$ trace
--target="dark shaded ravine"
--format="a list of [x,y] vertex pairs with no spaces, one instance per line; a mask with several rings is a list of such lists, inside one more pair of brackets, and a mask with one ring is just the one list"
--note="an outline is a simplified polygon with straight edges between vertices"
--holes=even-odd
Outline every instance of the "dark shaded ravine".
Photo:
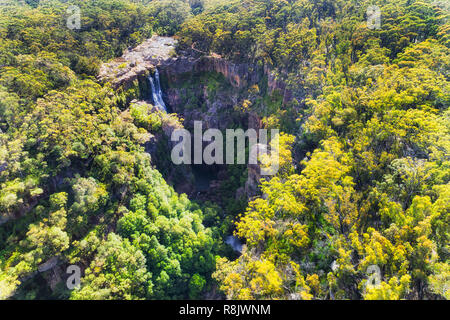
[[[294,93],[287,90],[286,84],[276,78],[269,68],[261,65],[253,65],[249,63],[234,63],[216,55],[206,56],[193,52],[176,52],[176,42],[174,38],[154,36],[135,48],[126,51],[122,57],[102,65],[98,80],[110,82],[112,86],[121,96],[124,109],[128,107],[132,101],[144,100],[165,112],[177,114],[183,119],[183,127],[193,133],[193,121],[201,121],[203,125],[203,132],[211,127],[223,131],[227,129],[259,129],[263,126],[260,116],[253,111],[243,111],[238,108],[247,96],[250,88],[257,87],[260,96],[271,95],[274,90],[282,92],[281,101],[286,101],[294,97]],[[172,163],[170,155],[172,148],[176,143],[170,142],[171,134],[176,128],[168,124],[162,131],[155,134],[155,141],[146,145],[146,149],[152,156],[154,164],[169,184],[173,186],[176,192],[187,194],[190,199],[201,204],[212,203],[220,207],[222,212],[221,221],[227,223],[229,232],[234,226],[232,220],[245,210],[248,199],[258,195],[260,176],[254,167],[243,165],[182,165],[176,166]],[[239,243],[234,245],[236,239],[227,238],[227,242],[235,248],[239,248]]]
[[[221,170],[221,166],[215,165],[207,165],[205,164],[197,165],[192,164],[190,168],[192,172],[194,180],[193,185],[194,190],[191,194],[190,199],[196,201],[204,202],[209,200],[215,201],[210,194],[215,191],[211,188],[213,183],[218,181],[219,177],[218,176]],[[167,112],[172,108],[164,102],[164,96],[161,84],[161,80],[158,69],[156,67],[154,74],[150,74],[148,77],[150,94],[149,95],[149,102],[164,112]],[[241,253],[243,245],[240,240],[231,234],[225,237],[224,242],[230,246],[236,252]],[[174,185],[174,189],[178,186]]]

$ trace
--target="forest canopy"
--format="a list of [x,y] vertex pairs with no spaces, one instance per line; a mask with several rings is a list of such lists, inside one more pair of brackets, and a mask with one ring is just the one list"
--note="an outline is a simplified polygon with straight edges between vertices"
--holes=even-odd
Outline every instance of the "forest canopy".
[[[169,0],[157,1],[106,0],[42,1],[4,1],[0,7],[0,299],[261,299],[450,299],[450,9],[447,1],[415,0]],[[156,136],[161,135],[168,123],[181,125],[183,118],[158,112],[149,104],[135,104],[128,102],[137,86],[120,91],[97,78],[101,64],[121,56],[125,49],[134,47],[154,35],[176,37],[178,55],[217,57],[236,64],[271,70],[276,80],[285,84],[284,91],[273,90],[256,85],[240,89],[232,115],[258,117],[263,129],[279,128],[280,168],[276,176],[260,179],[257,194],[241,202],[235,191],[244,184],[240,167],[229,168],[230,176],[222,186],[221,201],[197,201],[177,192],[166,178],[169,165],[164,150],[151,157],[146,146]],[[82,271],[81,286],[71,291],[66,285],[66,266],[79,265]],[[81,13],[80,29],[67,28],[68,5],[77,6]],[[372,4],[381,10],[380,28],[367,28],[368,10]],[[197,84],[205,82],[210,92],[219,92],[222,78],[208,73]],[[40,271],[53,260],[65,276],[56,281]],[[241,253],[234,252],[225,242],[226,235],[232,231],[244,243]],[[373,269],[379,277],[377,287],[371,283]],[[202,113],[200,103],[188,107]]]

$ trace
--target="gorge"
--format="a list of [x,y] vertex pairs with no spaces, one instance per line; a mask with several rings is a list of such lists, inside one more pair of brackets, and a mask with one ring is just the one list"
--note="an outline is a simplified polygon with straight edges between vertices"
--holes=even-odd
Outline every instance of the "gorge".
[[[109,81],[116,90],[125,92],[125,105],[145,99],[164,112],[170,110],[184,119],[183,124],[186,129],[193,130],[193,121],[202,121],[204,128],[217,128],[221,130],[232,128],[253,129],[257,130],[261,128],[261,119],[256,113],[236,112],[236,106],[242,102],[243,95],[250,87],[260,84],[270,94],[275,91],[283,92],[282,104],[292,98],[293,94],[283,82],[276,80],[274,75],[267,68],[229,62],[216,55],[199,57],[193,52],[176,52],[176,40],[169,37],[153,36],[134,49],[126,51],[123,56],[101,66],[99,76],[100,81]],[[221,182],[228,174],[225,166],[205,166],[197,165],[182,170],[184,177],[172,179],[170,173],[165,176],[177,191],[187,193],[192,197],[217,199],[217,193]],[[240,197],[245,193],[247,198],[256,194],[259,177],[254,168],[245,168],[249,173],[245,183],[239,186],[235,197]],[[181,184],[173,183],[175,180],[183,180]],[[171,133],[174,129],[167,129],[166,133]],[[170,136],[166,135],[165,140],[170,140]],[[194,181],[193,185],[188,181]]]
[[[0,300],[70,299],[75,300],[176,300],[193,299],[270,300],[449,299],[450,117],[450,44],[447,1],[421,0],[269,0],[74,0],[28,1],[4,0],[0,8]],[[263,175],[273,167],[271,154],[277,154],[275,174]],[[251,164],[255,150],[269,153]],[[185,150],[173,134],[188,142]],[[188,149],[191,162],[183,162]]]
[[[183,119],[183,126],[192,132],[194,121],[202,121],[205,130],[209,128],[217,128],[223,130],[230,128],[261,129],[261,121],[257,114],[233,111],[242,100],[242,93],[253,85],[266,82],[265,86],[269,92],[282,89],[286,92],[283,100],[291,99],[292,93],[287,90],[282,82],[275,80],[271,73],[268,77],[267,68],[258,68],[245,64],[237,65],[214,55],[209,57],[197,57],[192,53],[183,52],[176,54],[176,41],[169,37],[153,36],[138,47],[126,51],[123,56],[101,66],[99,76],[100,81],[109,81],[117,91],[133,95],[124,97],[125,106],[148,102],[163,113],[172,112]],[[173,145],[170,141],[170,135],[175,128],[163,124],[163,132],[155,134],[155,139],[146,148],[152,156],[153,161],[163,174],[166,180],[180,193],[186,193],[190,199],[206,203],[214,203],[223,207],[230,202],[241,203],[234,212],[225,212],[221,219],[233,219],[235,214],[243,209],[249,198],[257,194],[260,177],[256,166],[236,165],[231,166],[234,174],[230,174],[230,168],[225,165],[184,165],[176,166],[167,159]],[[234,228],[230,228],[224,235],[225,240],[238,254],[243,249],[239,238],[229,235]],[[229,189],[232,183],[234,193],[223,194],[224,188]]]

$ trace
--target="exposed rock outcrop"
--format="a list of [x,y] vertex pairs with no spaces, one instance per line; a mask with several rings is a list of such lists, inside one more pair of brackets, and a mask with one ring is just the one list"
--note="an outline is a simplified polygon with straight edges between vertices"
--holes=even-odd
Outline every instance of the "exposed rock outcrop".
[[[175,83],[187,74],[206,72],[216,72],[222,74],[234,88],[244,88],[250,85],[258,83],[266,76],[269,93],[279,89],[283,94],[283,99],[285,103],[292,98],[292,93],[283,81],[278,79],[275,73],[266,66],[258,66],[245,63],[238,64],[227,60],[215,54],[208,56],[202,56],[198,58],[190,55],[184,56],[177,56],[175,50],[177,42],[174,38],[170,37],[153,36],[135,48],[124,52],[123,56],[108,63],[103,64],[100,68],[98,79],[103,82],[109,81],[115,90],[120,87],[128,87],[141,76],[146,76],[158,67],[163,75],[169,83]],[[177,103],[176,99],[172,98],[172,103]]]
[[159,60],[158,65],[169,82],[175,83],[186,74],[206,72],[215,72],[223,75],[234,88],[241,89],[259,83],[266,77],[267,79],[267,87],[270,93],[278,89],[283,95],[283,103],[289,102],[293,97],[292,91],[288,89],[285,82],[278,79],[275,73],[266,66],[262,67],[245,63],[237,64],[215,55],[210,56],[203,56],[199,58],[184,56],[175,57],[165,60]]
[[59,262],[59,257],[53,257],[49,259],[49,260],[42,264],[38,266],[38,271],[42,273],[43,272],[45,272],[55,267]]
[[[168,106],[170,111],[178,114],[184,118],[184,125],[188,130],[194,128],[194,121],[202,121],[203,129],[216,128],[223,130],[231,128],[251,128],[257,130],[261,128],[261,118],[253,112],[235,112],[235,108],[241,104],[250,87],[257,84],[264,88],[264,92],[269,94],[278,89],[283,97],[283,103],[290,101],[294,96],[285,83],[278,78],[275,73],[266,66],[247,63],[236,63],[225,59],[215,54],[208,56],[200,56],[188,53],[177,55],[175,49],[177,42],[173,38],[154,36],[132,50],[127,50],[122,57],[102,66],[99,75],[100,81],[109,81],[115,89],[124,92],[139,82],[139,90],[147,82],[147,76],[152,73],[158,68],[162,83],[164,101]],[[248,166],[249,177],[245,187],[238,191],[237,196],[245,194],[249,197],[257,194],[260,177],[259,166]],[[186,168],[178,168],[177,173],[186,175],[183,183],[178,183],[177,191],[192,194],[192,172]],[[149,152],[154,154],[157,143],[152,142],[146,145]],[[164,127],[164,134],[170,143],[170,136],[173,128]],[[169,182],[175,170],[171,170],[166,177]],[[148,93],[139,95],[138,99],[149,97]],[[220,187],[220,181],[211,187]],[[225,168],[218,168],[219,172],[226,171]],[[137,96],[131,98],[127,97],[127,103]],[[161,137],[155,137],[157,141],[161,141]]]
[[98,79],[102,82],[109,81],[114,89],[124,86],[127,87],[129,84],[138,79],[139,76],[148,75],[151,70],[154,70],[155,66],[161,61],[169,60],[175,53],[176,40],[170,37],[153,36],[152,38],[148,39],[134,49],[125,51],[122,57],[115,59],[110,62],[102,64],[99,71]]

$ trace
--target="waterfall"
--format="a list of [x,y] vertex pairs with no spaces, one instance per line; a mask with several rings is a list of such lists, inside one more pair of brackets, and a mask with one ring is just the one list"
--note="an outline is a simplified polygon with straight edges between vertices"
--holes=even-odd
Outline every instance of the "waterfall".
[[154,105],[155,106],[164,111],[167,112],[166,106],[163,100],[162,95],[162,90],[161,90],[159,74],[158,69],[155,69],[155,72],[153,78],[150,74],[148,77],[149,82],[150,82],[152,98]]
[[242,245],[238,238],[237,238],[234,236],[231,235],[227,237],[225,243],[229,245],[233,248],[233,250],[241,253],[242,251]]

